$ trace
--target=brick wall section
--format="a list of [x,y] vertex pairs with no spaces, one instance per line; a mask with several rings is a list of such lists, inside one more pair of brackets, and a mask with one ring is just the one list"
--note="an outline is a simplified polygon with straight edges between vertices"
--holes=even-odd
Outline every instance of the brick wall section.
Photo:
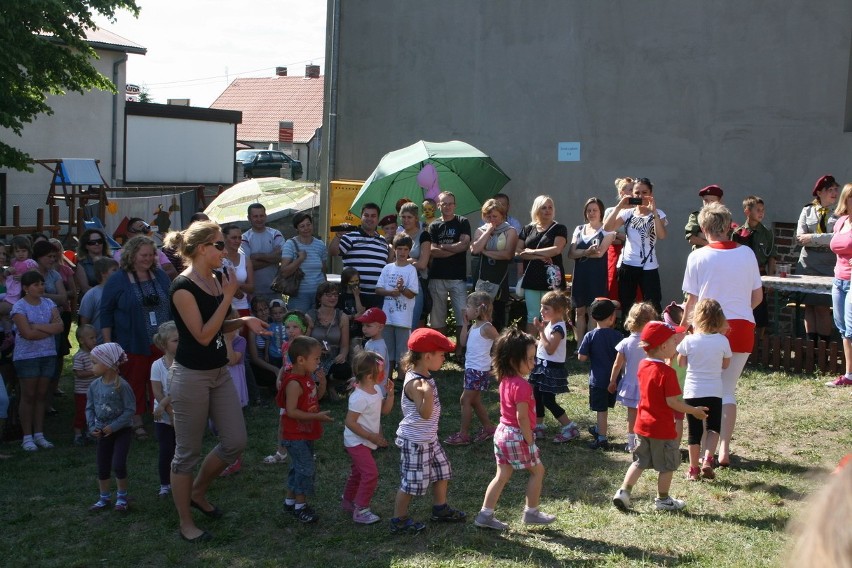
[[778,256],[776,261],[782,263],[787,263],[791,264],[795,273],[795,266],[798,260],[799,253],[799,249],[796,242],[796,223],[784,222],[773,222],[773,229]]
[[[778,255],[776,259],[776,263],[790,263],[793,272],[795,272],[799,254],[799,248],[796,241],[796,232],[797,224],[794,222],[774,222],[772,226]],[[791,336],[796,334],[792,333],[794,324],[794,308],[785,308],[782,306],[779,317],[779,335],[784,336]],[[769,302],[770,312],[770,317],[772,317],[772,297],[773,291],[766,289],[768,293],[767,301]]]

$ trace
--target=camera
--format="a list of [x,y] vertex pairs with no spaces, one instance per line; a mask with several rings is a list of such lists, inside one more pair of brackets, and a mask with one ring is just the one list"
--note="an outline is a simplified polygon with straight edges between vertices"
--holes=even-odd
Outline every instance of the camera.
[[154,307],[158,306],[160,302],[160,298],[158,294],[152,293],[153,294],[143,295],[142,298],[142,303],[144,307]]
[[359,228],[348,223],[343,223],[343,224],[332,226],[330,227],[330,231],[335,233],[348,232]]
[[639,197],[630,197],[628,200],[628,204],[633,205],[642,205],[643,203],[643,198]]

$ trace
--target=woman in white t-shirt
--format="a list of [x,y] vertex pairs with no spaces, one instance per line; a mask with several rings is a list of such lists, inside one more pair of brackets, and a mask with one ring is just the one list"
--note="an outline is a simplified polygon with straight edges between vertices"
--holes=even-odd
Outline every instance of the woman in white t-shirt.
[[643,299],[653,305],[658,313],[662,312],[661,306],[662,294],[656,245],[657,241],[667,236],[666,226],[668,222],[665,213],[657,208],[653,194],[653,185],[648,178],[637,178],[634,183],[632,196],[623,196],[616,206],[607,216],[604,223],[605,231],[613,231],[625,226],[626,240],[622,254],[622,263],[618,270],[619,291],[622,313],[628,313],[635,300],[637,288],[641,290]]
[[240,250],[242,234],[239,226],[231,223],[222,227],[227,253],[222,262],[223,266],[233,270],[239,285],[231,304],[241,317],[251,315],[249,300],[249,295],[254,292],[254,272],[251,259]]
[[722,422],[720,430],[719,465],[724,467],[730,464],[730,445],[736,419],[736,406],[735,391],[738,379],[753,348],[754,340],[754,323],[753,310],[763,299],[762,284],[757,261],[753,252],[749,247],[740,245],[730,240],[731,213],[722,203],[711,203],[704,206],[699,214],[698,222],[709,244],[692,252],[688,258],[682,286],[687,298],[681,325],[688,325],[696,304],[701,299],[712,298],[721,305],[729,326],[726,334],[733,354],[731,364],[722,372]]

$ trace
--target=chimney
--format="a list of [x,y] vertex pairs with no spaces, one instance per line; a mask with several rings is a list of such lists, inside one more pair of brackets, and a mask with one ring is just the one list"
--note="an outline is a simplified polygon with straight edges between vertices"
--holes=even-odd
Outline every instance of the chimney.
[[287,67],[280,67],[280,66],[275,68],[275,72],[276,76],[287,76]]
[[318,78],[320,75],[320,66],[318,65],[308,64],[310,65],[306,65],[305,72],[305,78]]

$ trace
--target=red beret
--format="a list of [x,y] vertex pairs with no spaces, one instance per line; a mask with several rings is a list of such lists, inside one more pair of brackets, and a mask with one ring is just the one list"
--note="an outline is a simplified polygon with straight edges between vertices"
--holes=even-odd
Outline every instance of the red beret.
[[387,225],[392,223],[397,225],[397,218],[396,214],[388,214],[379,221],[378,226],[383,227]]
[[716,196],[721,198],[723,195],[723,190],[717,185],[710,185],[705,187],[699,191],[699,196],[702,197],[708,195]]
[[818,191],[820,191],[831,186],[838,185],[834,177],[830,175],[824,175],[817,180],[812,191],[812,196],[817,196]]

